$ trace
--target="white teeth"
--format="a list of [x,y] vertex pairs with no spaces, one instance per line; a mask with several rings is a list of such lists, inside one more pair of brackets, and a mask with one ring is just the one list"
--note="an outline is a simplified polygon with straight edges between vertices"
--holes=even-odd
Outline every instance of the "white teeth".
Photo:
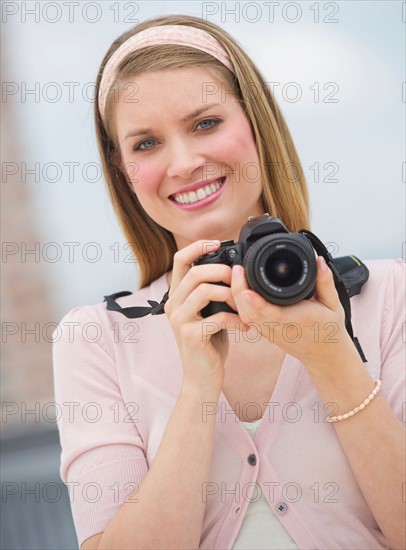
[[196,195],[197,193],[197,197],[200,201],[201,200],[207,197],[205,190],[203,189],[199,189],[198,191],[197,189]]
[[196,202],[205,198],[209,196],[218,190],[221,185],[222,185],[219,180],[208,185],[203,188],[198,189],[196,192],[193,191],[189,193],[181,193],[174,196],[174,200],[179,203],[183,204],[187,204]]

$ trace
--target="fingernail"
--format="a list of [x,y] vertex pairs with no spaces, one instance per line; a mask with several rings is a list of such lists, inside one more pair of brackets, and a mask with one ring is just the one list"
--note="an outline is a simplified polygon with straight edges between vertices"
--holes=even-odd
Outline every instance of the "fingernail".
[[237,278],[241,277],[242,273],[242,266],[235,264],[232,268],[232,273],[233,277]]
[[216,251],[220,244],[220,241],[218,240],[214,240],[212,241],[205,241],[203,244],[202,249],[202,253],[205,254],[210,253]]
[[320,268],[322,272],[325,272],[327,269],[327,265],[323,256],[320,256]]

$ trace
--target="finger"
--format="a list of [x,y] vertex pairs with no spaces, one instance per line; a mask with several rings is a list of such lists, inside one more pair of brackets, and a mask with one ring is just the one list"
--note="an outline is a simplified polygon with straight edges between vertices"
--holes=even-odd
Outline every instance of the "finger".
[[228,312],[219,312],[207,318],[202,321],[202,331],[206,336],[220,331],[221,330],[230,330],[228,331],[239,330],[245,332],[249,330],[250,327],[244,323],[238,315]]
[[206,283],[202,283],[192,292],[188,296],[184,302],[184,310],[185,320],[196,319],[196,317],[200,318],[200,311],[211,302],[222,302],[230,306],[237,313],[234,301],[230,300],[231,296],[230,288],[214,284]]
[[[230,290],[231,278],[231,268],[225,264],[207,264],[205,265],[199,265],[191,267],[179,284],[173,297],[175,298],[177,304],[181,304],[185,302],[191,293],[204,283],[212,283],[213,286]],[[223,283],[228,286],[216,284],[217,283]]]
[[235,264],[232,268],[232,283],[231,288],[237,293],[241,293],[246,290],[250,290],[247,282],[244,268],[240,265]]
[[238,312],[243,319],[247,322],[253,315],[254,311],[256,312],[262,308],[268,306],[269,304],[264,298],[250,288],[247,282],[244,268],[239,265],[233,265],[232,272],[231,289],[233,297],[237,306]]
[[209,252],[216,251],[220,245],[220,241],[199,240],[177,251],[174,256],[173,261],[170,295],[172,294],[191,267],[192,263],[200,256]]
[[335,287],[333,275],[331,269],[327,265],[323,257],[319,255],[317,262],[316,293],[317,300],[327,307],[332,310],[337,310],[341,305],[337,291]]

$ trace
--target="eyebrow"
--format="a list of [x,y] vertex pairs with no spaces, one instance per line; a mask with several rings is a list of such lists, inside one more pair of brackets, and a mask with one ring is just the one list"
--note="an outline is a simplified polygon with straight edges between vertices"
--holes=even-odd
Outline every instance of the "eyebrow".
[[[218,103],[213,103],[201,108],[195,110],[181,119],[182,122],[186,122],[198,116],[202,113],[208,110],[213,107],[221,105]],[[124,140],[127,140],[128,138],[147,134],[153,131],[151,128],[141,128],[132,130],[125,136]]]

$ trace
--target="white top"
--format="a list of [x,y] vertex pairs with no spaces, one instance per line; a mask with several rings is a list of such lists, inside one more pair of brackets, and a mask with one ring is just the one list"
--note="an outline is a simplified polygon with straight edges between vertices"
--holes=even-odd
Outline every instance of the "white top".
[[[231,550],[245,550],[254,548],[257,550],[295,550],[299,548],[276,516],[265,497],[258,484],[256,489],[253,493],[250,501],[239,532]],[[254,441],[256,431],[262,419],[252,422],[241,422]]]

